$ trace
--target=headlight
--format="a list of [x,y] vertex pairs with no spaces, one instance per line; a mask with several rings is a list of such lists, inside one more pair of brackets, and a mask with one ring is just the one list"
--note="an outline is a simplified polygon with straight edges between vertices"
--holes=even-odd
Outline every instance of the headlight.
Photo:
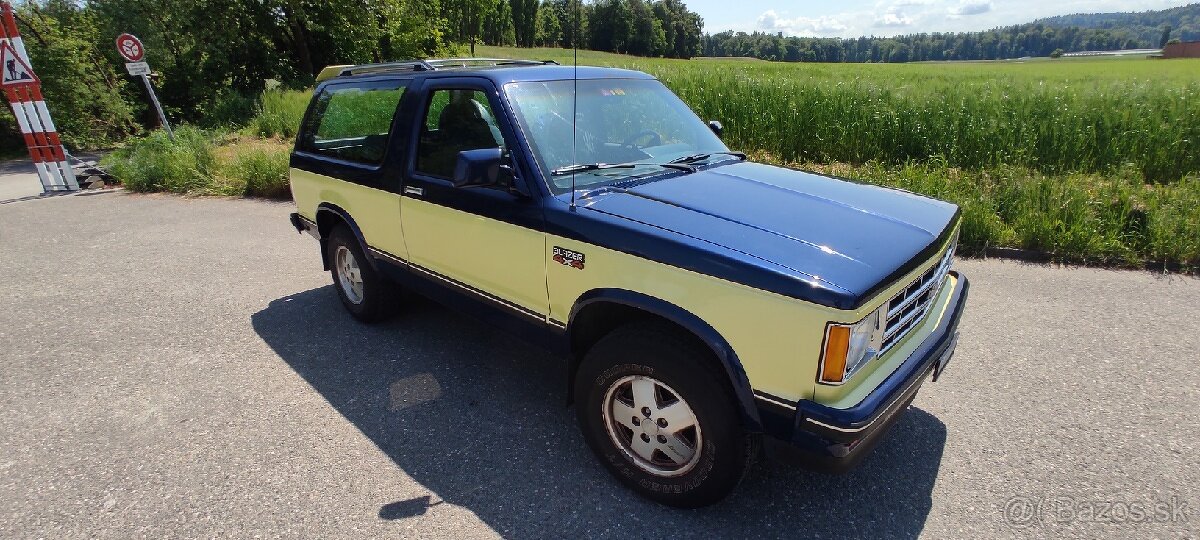
[[882,321],[886,320],[884,312],[886,304],[857,323],[850,325],[831,323],[827,326],[819,379],[822,383],[838,385],[844,383],[855,371],[877,355],[882,345],[884,330]]

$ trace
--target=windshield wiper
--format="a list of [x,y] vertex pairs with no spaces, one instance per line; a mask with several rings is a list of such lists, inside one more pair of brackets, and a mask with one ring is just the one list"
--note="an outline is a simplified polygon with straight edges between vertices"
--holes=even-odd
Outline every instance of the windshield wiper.
[[708,159],[714,155],[728,155],[737,157],[743,160],[746,159],[746,155],[742,152],[730,151],[721,151],[719,152],[701,153],[684,156],[672,160],[668,163],[677,164],[681,164],[694,163]]
[[664,163],[655,163],[648,162],[644,163],[620,163],[616,164],[604,163],[580,164],[568,165],[551,170],[551,176],[561,176],[574,173],[598,170],[625,168],[634,168],[640,166],[655,166],[686,171],[691,172],[695,172],[695,167],[681,163],[674,162]]
[[593,163],[589,164],[576,164],[559,167],[551,171],[551,176],[560,176],[580,172],[596,170],[623,168],[634,168],[637,164],[629,163],[610,164],[608,163]]

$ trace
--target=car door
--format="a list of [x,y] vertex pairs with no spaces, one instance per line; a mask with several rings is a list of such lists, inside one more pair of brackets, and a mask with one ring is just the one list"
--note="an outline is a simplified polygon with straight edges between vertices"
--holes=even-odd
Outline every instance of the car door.
[[492,300],[524,316],[544,321],[548,311],[543,215],[537,199],[531,196],[520,166],[514,167],[516,177],[509,186],[455,188],[450,181],[459,151],[498,147],[513,150],[515,137],[496,88],[485,78],[458,78],[427,80],[422,90],[424,102],[416,118],[401,198],[401,220],[410,261],[415,269],[449,281],[468,292]]

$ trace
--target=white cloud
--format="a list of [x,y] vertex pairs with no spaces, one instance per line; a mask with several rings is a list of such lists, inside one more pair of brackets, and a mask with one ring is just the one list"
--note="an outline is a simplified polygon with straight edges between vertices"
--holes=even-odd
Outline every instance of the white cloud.
[[[897,28],[911,26],[915,23],[914,19],[901,11],[899,5],[890,6],[883,14],[876,16],[875,23],[875,27],[892,28]],[[902,1],[914,1],[912,0],[899,0]]]
[[960,0],[959,5],[950,8],[949,13],[953,16],[966,16],[977,15],[989,12],[993,9],[993,4],[991,0]]
[[849,27],[838,19],[834,17],[824,16],[817,18],[801,17],[789,18],[776,12],[772,9],[765,12],[760,15],[757,22],[757,29],[772,32],[782,32],[788,35],[817,36],[825,36],[836,35],[846,31]]

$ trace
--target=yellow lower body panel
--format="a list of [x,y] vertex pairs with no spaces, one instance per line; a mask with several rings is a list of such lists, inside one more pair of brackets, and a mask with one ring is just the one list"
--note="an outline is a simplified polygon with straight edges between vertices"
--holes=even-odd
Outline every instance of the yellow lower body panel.
[[352,217],[369,245],[406,259],[408,255],[401,228],[400,209],[400,196],[394,193],[364,186],[294,168],[290,172],[291,189],[300,215],[310,220],[316,221],[317,208],[322,202],[339,206]]
[[545,235],[541,232],[405,196],[400,206],[411,262],[543,316],[547,314]]
[[817,362],[814,352],[820,345],[827,315],[826,310],[783,296],[562,237],[549,236],[544,257],[550,259],[556,246],[585,254],[584,270],[552,262],[548,268],[548,287],[550,298],[550,318],[566,322],[577,299],[590,290],[604,288],[625,289],[654,297],[679,307],[705,321],[729,343],[741,361],[753,389],[789,399],[798,399],[811,393]]

